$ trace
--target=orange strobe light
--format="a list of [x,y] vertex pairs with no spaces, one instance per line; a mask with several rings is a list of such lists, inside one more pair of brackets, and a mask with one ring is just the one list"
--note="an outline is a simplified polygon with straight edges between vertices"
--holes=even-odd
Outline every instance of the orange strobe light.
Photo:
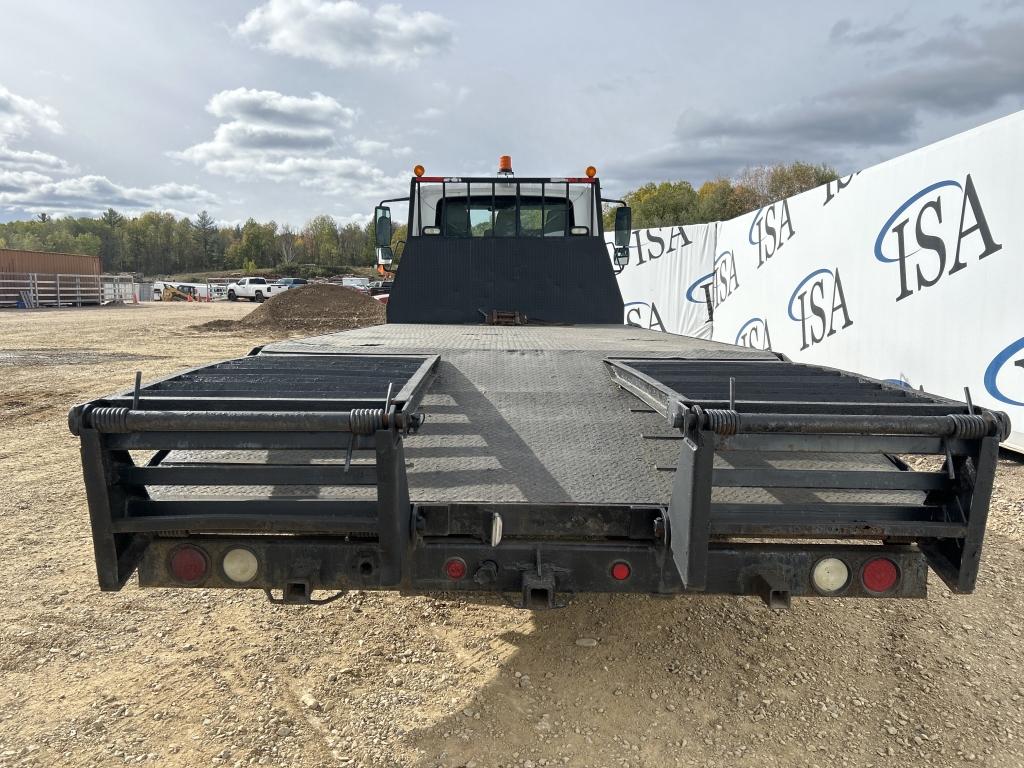
[[498,169],[499,173],[512,173],[512,163],[510,155],[502,155],[499,159],[499,167]]
[[595,178],[597,171],[596,167],[592,166],[588,166],[585,171],[587,178]]

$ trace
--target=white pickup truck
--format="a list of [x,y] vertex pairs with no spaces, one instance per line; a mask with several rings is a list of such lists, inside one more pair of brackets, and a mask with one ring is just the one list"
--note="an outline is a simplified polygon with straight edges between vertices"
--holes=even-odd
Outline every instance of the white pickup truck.
[[245,277],[229,284],[227,290],[227,296],[230,301],[235,301],[241,298],[245,298],[257,302],[262,302],[273,294],[282,292],[288,288],[269,283],[264,277]]

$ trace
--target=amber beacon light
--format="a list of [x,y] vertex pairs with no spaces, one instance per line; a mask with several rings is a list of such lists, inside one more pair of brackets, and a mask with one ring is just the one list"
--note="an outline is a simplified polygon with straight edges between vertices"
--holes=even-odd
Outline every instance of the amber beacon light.
[[498,173],[512,173],[512,163],[511,156],[507,155],[502,155],[499,159],[499,164]]
[[591,165],[586,168],[585,173],[588,178],[594,178],[597,173],[597,168]]
[[422,177],[425,171],[424,166],[418,164],[414,167],[413,172],[416,177]]

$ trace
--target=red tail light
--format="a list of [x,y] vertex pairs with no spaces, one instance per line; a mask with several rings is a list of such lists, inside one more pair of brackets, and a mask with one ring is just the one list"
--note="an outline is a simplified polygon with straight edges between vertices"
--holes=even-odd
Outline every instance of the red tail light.
[[864,566],[861,573],[861,580],[866,590],[875,593],[884,593],[889,591],[897,584],[899,577],[899,570],[895,563],[888,558],[880,557],[868,561]]
[[616,562],[611,569],[611,574],[614,580],[623,581],[629,578],[631,574],[631,568],[626,562]]
[[450,558],[445,564],[445,571],[448,578],[452,580],[460,580],[465,577],[467,570],[467,566],[464,560],[460,558]]
[[209,569],[209,559],[205,553],[197,547],[185,544],[177,548],[172,552],[169,563],[171,572],[175,579],[186,584],[194,584],[200,582],[207,576]]

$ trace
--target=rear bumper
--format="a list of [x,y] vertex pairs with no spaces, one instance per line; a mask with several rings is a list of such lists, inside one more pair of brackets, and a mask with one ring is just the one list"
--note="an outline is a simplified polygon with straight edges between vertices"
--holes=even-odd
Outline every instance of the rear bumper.
[[[685,589],[667,548],[654,543],[557,543],[538,541],[503,542],[498,548],[482,543],[450,541],[427,542],[410,552],[402,570],[409,576],[400,585],[386,583],[380,566],[386,555],[374,542],[342,541],[320,537],[210,536],[200,538],[151,540],[139,564],[139,584],[143,587],[245,588],[280,591],[300,603],[315,590],[390,589],[412,594],[444,592],[500,592],[521,595],[536,608],[537,594],[526,594],[531,588],[543,593],[545,581],[550,585],[550,601],[556,606],[568,595],[587,592],[611,593],[748,595],[774,599],[823,595],[815,589],[810,575],[815,564],[824,557],[840,558],[849,565],[851,576],[845,587],[827,596],[850,597],[925,598],[928,566],[922,553],[914,546],[851,546],[820,544],[713,544],[709,551],[707,587],[699,591]],[[199,547],[209,557],[209,576],[190,585],[177,581],[169,568],[172,554],[185,543]],[[883,594],[868,592],[858,577],[866,561],[882,555],[896,564],[900,575],[895,586]],[[253,580],[240,584],[228,579],[221,564],[228,551],[241,547],[253,552],[260,566]],[[467,566],[464,578],[448,578],[444,565],[453,558],[460,558]],[[614,564],[627,563],[630,577],[619,581],[611,575]]]

